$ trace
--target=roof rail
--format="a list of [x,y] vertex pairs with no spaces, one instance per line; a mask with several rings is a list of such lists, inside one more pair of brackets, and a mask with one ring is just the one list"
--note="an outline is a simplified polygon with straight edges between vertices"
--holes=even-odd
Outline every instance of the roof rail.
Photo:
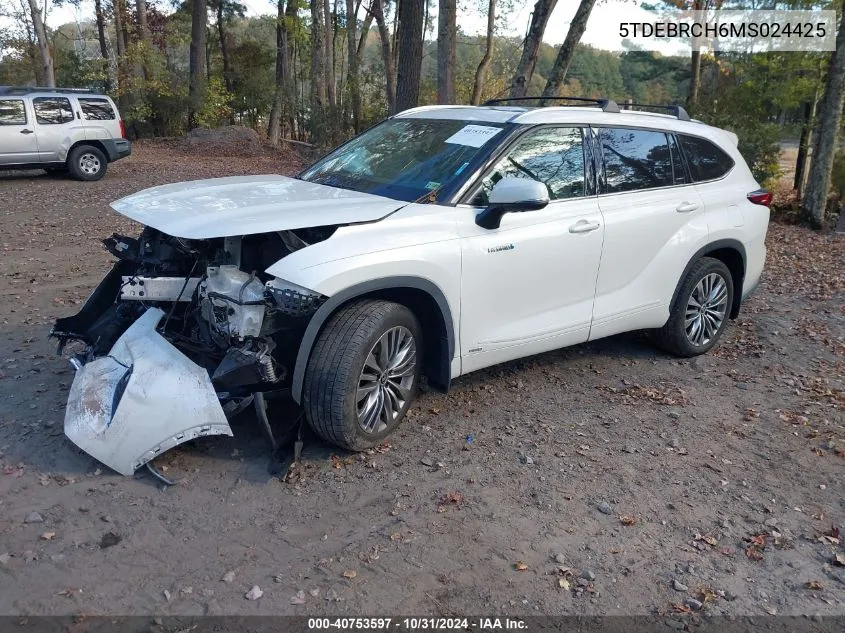
[[73,94],[98,94],[91,89],[79,88],[57,88],[33,86],[0,86],[0,94],[9,95],[20,95],[45,92],[48,93]]
[[677,104],[661,105],[663,104],[648,104],[628,103],[624,103],[622,108],[626,109],[634,107],[649,108],[653,108],[667,110],[678,119],[682,121],[690,121],[691,119],[687,111],[681,106]]
[[493,99],[485,102],[481,105],[487,106],[509,104],[509,103],[531,101],[538,101],[542,103],[548,101],[573,101],[581,103],[587,103],[601,107],[604,112],[611,112],[616,113],[620,112],[619,106],[612,100],[600,98],[598,99],[579,97],[513,97],[509,98]]

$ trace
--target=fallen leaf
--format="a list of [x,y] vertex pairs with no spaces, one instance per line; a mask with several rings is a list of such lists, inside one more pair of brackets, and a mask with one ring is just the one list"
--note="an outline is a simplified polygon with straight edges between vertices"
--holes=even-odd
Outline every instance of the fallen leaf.
[[746,556],[751,560],[758,561],[762,560],[763,556],[762,552],[758,549],[754,548],[753,546],[749,546],[745,551]]
[[840,531],[838,527],[834,525],[829,530],[823,534],[827,536],[831,537],[835,539],[839,539],[840,537]]
[[300,605],[305,604],[306,600],[305,593],[303,590],[299,590],[295,595],[290,598],[290,604],[295,605]]
[[818,591],[823,590],[823,586],[821,582],[817,580],[813,580],[806,583],[806,586],[808,589]]
[[565,590],[569,590],[571,589],[571,585],[567,579],[565,578],[560,578],[559,577],[558,582],[559,587]]
[[53,532],[48,531],[41,534],[40,538],[44,540],[51,540],[55,538],[56,534],[57,533]]
[[623,515],[619,517],[622,524],[626,526],[632,526],[636,524],[637,520],[634,516]]
[[836,553],[833,559],[833,563],[836,565],[841,566],[845,566],[845,554],[840,553]]
[[518,561],[518,562],[514,564],[514,569],[517,571],[524,571],[528,570],[528,567],[526,563],[522,561]]
[[347,570],[342,573],[344,577],[349,579],[353,579],[357,577],[357,571],[353,570]]

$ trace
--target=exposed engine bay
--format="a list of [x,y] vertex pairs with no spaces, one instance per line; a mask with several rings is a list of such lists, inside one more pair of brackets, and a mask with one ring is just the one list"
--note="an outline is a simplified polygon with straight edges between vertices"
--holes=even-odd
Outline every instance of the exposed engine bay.
[[[60,352],[70,341],[79,341],[70,362],[78,369],[66,412],[65,431],[75,443],[107,465],[127,475],[166,449],[203,434],[232,434],[226,421],[258,400],[263,408],[264,394],[283,394],[288,387],[298,348],[309,319],[327,298],[269,275],[263,271],[292,252],[329,238],[337,227],[317,227],[235,237],[194,240],[172,237],[148,226],[137,239],[115,234],[103,243],[118,260],[77,315],[57,320],[51,334],[58,339]],[[147,371],[146,381],[164,381],[165,391],[179,382],[181,393],[172,397],[204,404],[205,412],[188,408],[179,415],[187,420],[162,426],[163,437],[156,437],[148,447],[144,437],[134,437],[140,420],[174,416],[151,401],[153,392],[140,382],[138,371]],[[103,442],[106,433],[121,434],[121,442]],[[266,412],[258,411],[260,417],[266,425]],[[134,431],[116,428],[135,425]]]

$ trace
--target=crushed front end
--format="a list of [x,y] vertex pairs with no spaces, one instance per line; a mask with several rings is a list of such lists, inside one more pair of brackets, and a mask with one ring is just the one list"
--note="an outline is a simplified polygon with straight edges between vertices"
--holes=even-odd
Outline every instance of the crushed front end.
[[57,320],[50,335],[58,339],[60,352],[72,343],[71,363],[78,369],[68,399],[64,431],[75,444],[117,472],[128,475],[169,448],[203,435],[232,434],[228,419],[255,403],[263,408],[266,398],[286,394],[301,339],[310,318],[326,298],[268,275],[263,271],[290,253],[332,235],[333,226],[234,237],[193,240],[176,238],[147,227],[138,239],[115,235],[103,242],[118,260],[76,315]]

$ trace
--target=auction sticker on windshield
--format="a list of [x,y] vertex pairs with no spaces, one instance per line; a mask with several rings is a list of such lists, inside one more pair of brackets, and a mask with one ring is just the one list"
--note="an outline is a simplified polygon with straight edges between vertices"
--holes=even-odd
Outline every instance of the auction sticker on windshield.
[[481,147],[492,137],[501,132],[501,128],[488,126],[476,125],[467,125],[444,141],[445,143],[456,144],[473,147]]

